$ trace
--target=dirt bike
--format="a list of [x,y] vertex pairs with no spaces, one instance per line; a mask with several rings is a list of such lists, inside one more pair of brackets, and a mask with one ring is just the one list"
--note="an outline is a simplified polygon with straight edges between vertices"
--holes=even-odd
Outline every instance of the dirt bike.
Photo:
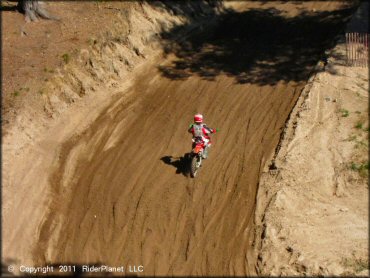
[[192,151],[190,155],[191,162],[190,167],[190,173],[191,177],[195,178],[199,169],[200,168],[202,164],[202,160],[205,153],[205,145],[203,140],[201,139],[203,138],[196,138],[194,139],[193,140],[193,147]]
[[[196,137],[192,139],[193,143],[192,150],[190,154],[190,174],[192,178],[196,178],[197,172],[202,165],[202,161],[203,159],[208,157],[209,146],[207,147],[202,137]],[[219,132],[219,128],[216,128],[214,132]]]

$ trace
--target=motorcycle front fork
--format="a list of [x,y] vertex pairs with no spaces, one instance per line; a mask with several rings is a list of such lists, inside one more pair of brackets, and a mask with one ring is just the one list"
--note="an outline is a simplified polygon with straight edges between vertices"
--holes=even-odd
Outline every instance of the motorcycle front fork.
[[203,153],[203,157],[204,159],[208,158],[208,152],[209,148],[207,145],[204,149]]

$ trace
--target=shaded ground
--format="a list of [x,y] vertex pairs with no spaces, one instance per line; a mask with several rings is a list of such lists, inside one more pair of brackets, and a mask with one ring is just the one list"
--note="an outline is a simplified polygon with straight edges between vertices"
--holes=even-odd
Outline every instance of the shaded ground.
[[165,156],[160,159],[166,164],[174,166],[176,169],[176,173],[179,174],[181,173],[182,174],[187,177],[189,177],[190,170],[189,166],[190,166],[191,159],[190,158],[190,153],[187,153],[182,156],[179,157]]
[[333,38],[345,19],[353,12],[353,6],[348,6],[347,8],[331,11],[313,11],[302,8],[298,14],[293,17],[289,15],[289,10],[264,7],[252,8],[242,12],[238,12],[231,10],[225,13],[218,19],[219,23],[218,27],[192,36],[179,41],[172,41],[170,38],[183,27],[175,28],[169,32],[162,35],[163,39],[168,39],[164,46],[166,54],[174,54],[177,58],[169,65],[159,67],[165,77],[182,80],[194,74],[204,79],[211,80],[221,74],[234,77],[238,83],[249,83],[263,85],[275,85],[280,81],[305,81],[312,69],[312,65],[319,59],[324,57],[324,49],[334,44]]

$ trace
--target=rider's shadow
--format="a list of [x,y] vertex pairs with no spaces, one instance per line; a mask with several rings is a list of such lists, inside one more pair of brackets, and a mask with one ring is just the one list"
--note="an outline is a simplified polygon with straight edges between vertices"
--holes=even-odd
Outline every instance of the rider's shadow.
[[165,156],[160,159],[166,164],[174,166],[176,169],[176,173],[178,174],[182,174],[187,177],[190,172],[190,166],[189,168],[190,162],[190,153],[185,153],[183,157],[179,157],[175,158],[171,156]]

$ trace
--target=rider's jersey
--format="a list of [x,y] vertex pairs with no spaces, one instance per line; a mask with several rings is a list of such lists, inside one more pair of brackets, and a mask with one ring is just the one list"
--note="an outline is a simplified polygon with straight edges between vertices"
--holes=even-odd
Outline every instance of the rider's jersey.
[[196,124],[194,123],[189,127],[188,132],[193,134],[193,137],[205,137],[206,139],[210,139],[209,134],[216,132],[216,130],[208,127],[207,128],[206,124]]

